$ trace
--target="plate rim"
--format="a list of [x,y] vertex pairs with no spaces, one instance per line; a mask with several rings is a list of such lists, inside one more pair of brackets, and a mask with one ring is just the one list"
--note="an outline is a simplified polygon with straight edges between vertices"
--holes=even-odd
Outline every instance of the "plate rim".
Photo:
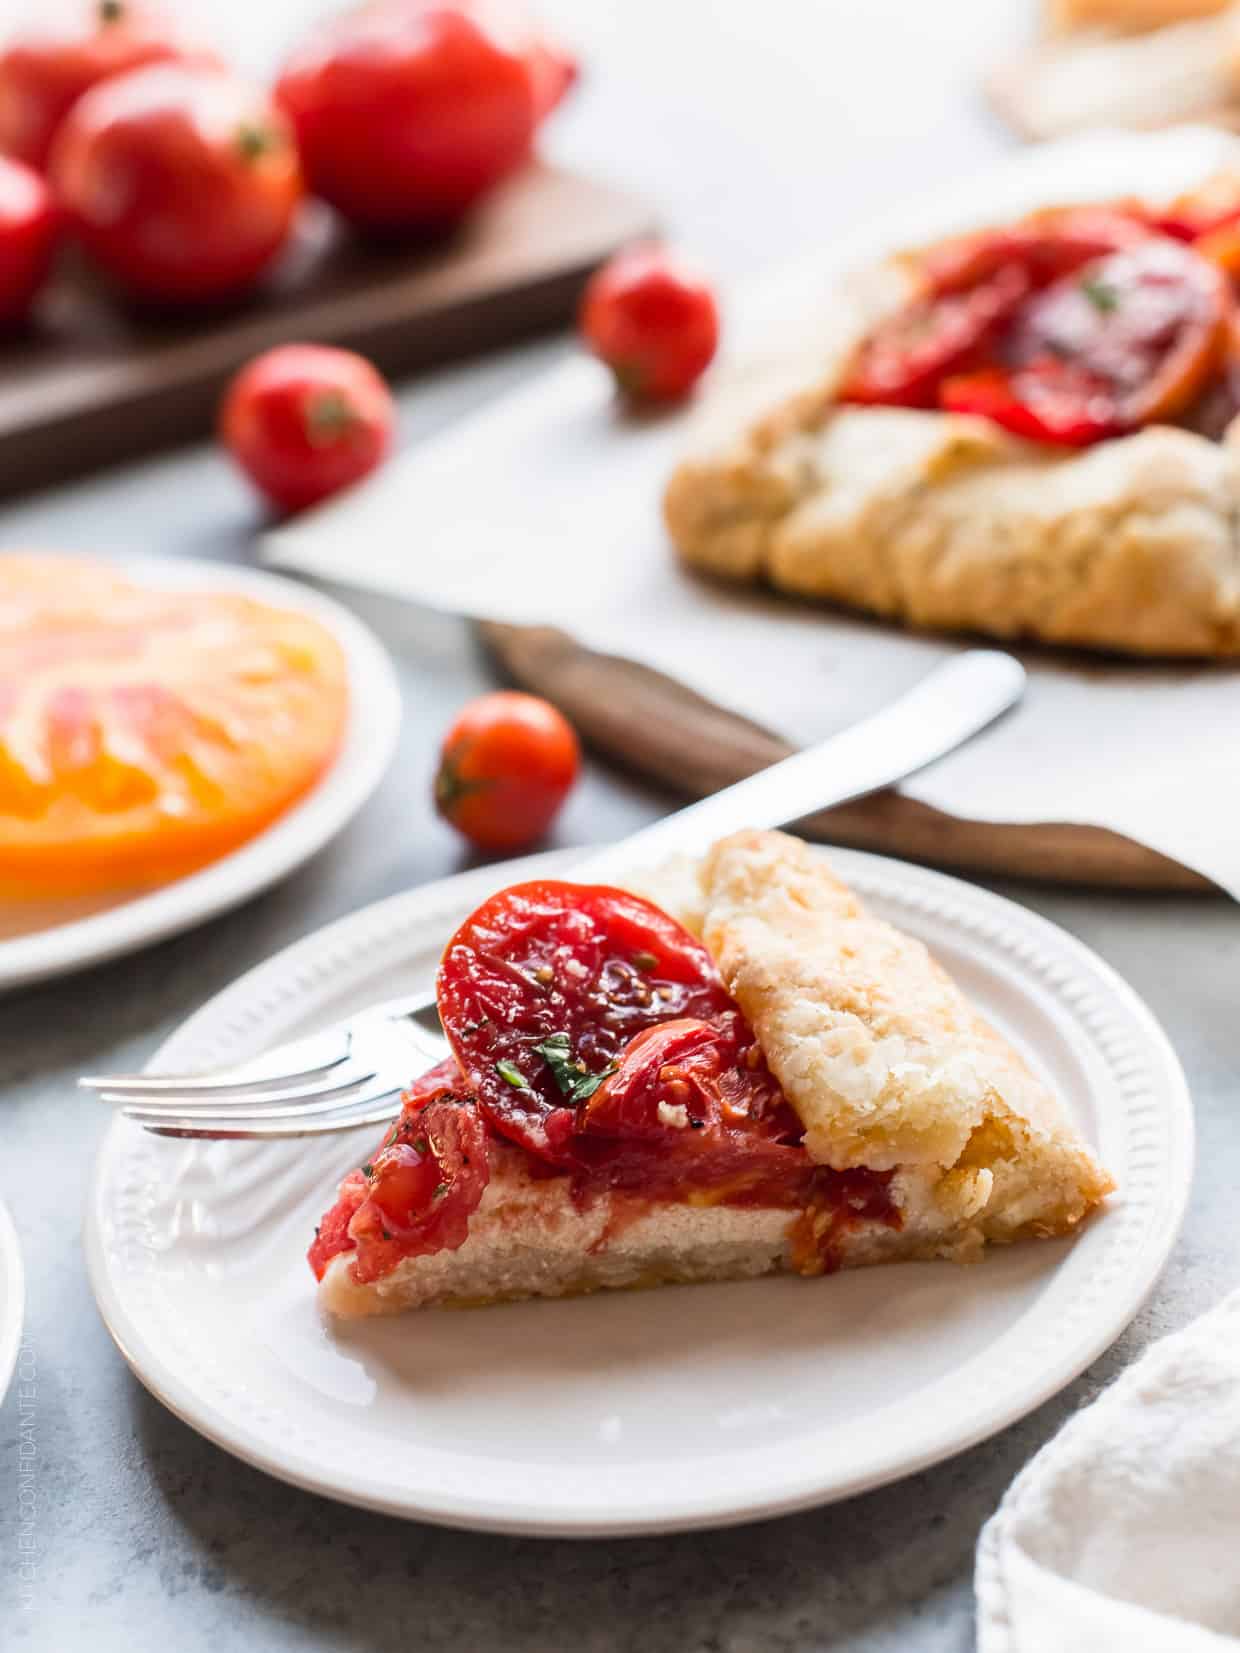
[[[894,876],[925,910],[978,906],[991,919],[986,932],[996,944],[1015,912],[1026,939],[1047,939],[1087,968],[1140,1031],[1148,1054],[1141,1077],[1151,1079],[1167,1126],[1169,1146],[1160,1198],[1125,1259],[1126,1275],[1118,1292],[1112,1283],[1087,1334],[1071,1338],[1063,1355],[1040,1362],[1033,1379],[1003,1386],[999,1403],[980,1406],[971,1423],[932,1430],[923,1450],[875,1458],[869,1469],[840,1478],[818,1469],[811,1484],[732,1502],[716,1493],[671,1513],[616,1518],[603,1509],[554,1516],[435,1489],[429,1497],[414,1486],[391,1494],[378,1480],[330,1465],[312,1465],[284,1442],[269,1443],[248,1423],[226,1416],[216,1398],[198,1393],[145,1339],[108,1267],[101,1212],[111,1158],[132,1135],[122,1120],[114,1120],[98,1149],[89,1184],[83,1236],[91,1287],[106,1328],[140,1382],[180,1419],[227,1451],[283,1481],[343,1503],[449,1527],[536,1537],[607,1537],[720,1528],[821,1506],[906,1477],[963,1451],[1021,1419],[1078,1377],[1128,1326],[1160,1277],[1182,1225],[1193,1179],[1194,1126],[1190,1091],[1178,1057],[1156,1018],[1132,988],[1090,948],[1059,926],[1011,900],[942,873],[865,852],[834,849],[827,852],[845,874],[874,885]],[[578,851],[562,851],[468,871],[387,898],[334,921],[256,966],[191,1015],[150,1060],[151,1069],[174,1060],[224,1012],[219,1000],[253,992],[267,974],[304,981],[304,959],[390,916],[396,933],[403,905],[414,909],[405,924],[415,931],[434,922],[433,913],[417,916],[420,906],[462,901],[533,871],[565,870]],[[954,1380],[963,1368],[955,1367],[922,1395]]]
[[377,788],[394,756],[401,726],[402,700],[394,668],[384,647],[370,629],[340,602],[295,579],[235,564],[200,559],[118,555],[95,559],[163,586],[232,591],[306,614],[326,626],[345,651],[351,695],[346,734],[332,762],[305,796],[246,844],[191,874],[94,914],[0,941],[0,994],[96,965],[166,939],[233,908],[290,874],[326,845],[353,818]]
[[12,1312],[0,1321],[0,1403],[5,1399],[16,1367],[23,1336],[25,1317],[25,1274],[20,1244],[15,1225],[4,1201],[0,1198],[0,1302],[12,1305]]

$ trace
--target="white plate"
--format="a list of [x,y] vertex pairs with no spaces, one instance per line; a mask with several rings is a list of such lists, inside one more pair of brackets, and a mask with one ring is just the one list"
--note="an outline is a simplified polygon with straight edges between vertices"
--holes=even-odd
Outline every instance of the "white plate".
[[21,1339],[24,1313],[24,1279],[22,1261],[15,1228],[4,1204],[0,1200],[0,1402],[4,1399],[16,1362]]
[[344,741],[332,766],[304,799],[246,845],[195,873],[162,888],[80,918],[0,941],[0,992],[124,954],[182,931],[251,897],[297,868],[342,829],[374,790],[392,758],[400,724],[400,695],[394,672],[382,647],[365,626],[339,604],[293,581],[232,566],[183,559],[111,558],[148,584],[177,588],[230,590],[313,617],[333,633],[347,655],[351,701]]
[[[1156,1279],[1179,1229],[1192,1171],[1192,1116],[1184,1078],[1168,1042],[1140,1000],[1098,959],[1066,933],[1011,903],[942,875],[872,856],[835,851],[831,860],[879,910],[922,938],[1057,1088],[1119,1181],[1120,1193],[1077,1239],[1016,1247],[975,1268],[912,1263],[811,1282],[791,1278],[417,1315],[334,1327],[319,1318],[303,1252],[341,1174],[364,1157],[377,1133],[298,1144],[172,1143],[115,1120],[98,1157],[84,1231],[90,1274],[103,1317],[138,1377],[177,1414],[226,1449],[292,1483],[350,1502],[440,1523],[527,1534],[600,1535],[709,1526],[769,1516],[842,1497],[924,1467],[1001,1429],[1067,1384],[1124,1329]],[[255,969],[200,1010],[160,1051],[153,1065],[173,1072],[246,1057],[362,1003],[426,983],[452,926],[501,882],[566,866],[563,853],[459,876],[379,904],[329,927]]]

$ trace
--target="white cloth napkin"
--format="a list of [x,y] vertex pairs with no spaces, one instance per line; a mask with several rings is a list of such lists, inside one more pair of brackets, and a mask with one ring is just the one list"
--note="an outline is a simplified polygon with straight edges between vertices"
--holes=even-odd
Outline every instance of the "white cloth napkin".
[[1240,1650],[1240,1291],[1188,1327],[1156,1343],[1098,1399],[1078,1414],[1022,1471],[980,1537],[976,1568],[978,1653],[1222,1653]]
[[[590,646],[649,663],[798,742],[816,741],[877,708],[959,646],[742,589],[727,589],[696,579],[677,566],[659,520],[660,489],[691,435],[683,415],[634,420],[617,413],[602,369],[576,358],[394,463],[371,482],[266,537],[264,555],[274,563],[473,616],[564,627]],[[1018,713],[906,785],[904,791],[947,813],[975,821],[1088,823],[1103,826],[1149,845],[1240,894],[1240,742],[1240,669],[1078,661],[1031,652],[1029,692]],[[1168,198],[1240,153],[1236,138],[1202,128],[1171,133],[1094,135],[1022,153],[993,171],[872,223],[804,265],[776,275],[731,308],[726,329],[731,352],[691,421],[737,420],[737,404],[769,393],[773,383],[802,380],[854,314],[846,277],[895,247],[1051,201],[1139,193]]]

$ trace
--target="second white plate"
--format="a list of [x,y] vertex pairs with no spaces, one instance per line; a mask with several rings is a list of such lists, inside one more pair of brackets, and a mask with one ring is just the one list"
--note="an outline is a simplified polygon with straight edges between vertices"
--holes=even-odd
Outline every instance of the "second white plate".
[[[1192,1116],[1183,1074],[1157,1022],[1109,968],[1069,935],[1017,906],[940,874],[866,855],[834,851],[831,861],[879,911],[922,939],[1060,1093],[1118,1181],[1119,1193],[1077,1239],[1015,1247],[974,1268],[909,1263],[812,1282],[786,1278],[332,1325],[319,1318],[304,1250],[341,1174],[364,1156],[375,1134],[283,1145],[177,1144],[116,1120],[100,1150],[84,1233],[95,1296],[113,1336],[140,1379],[175,1412],[224,1448],[280,1477],[323,1494],[409,1517],[483,1529],[546,1535],[608,1535],[718,1525],[786,1512],[849,1495],[934,1463],[1011,1423],[1069,1382],[1120,1333],[1154,1283],[1181,1224],[1192,1168]],[[365,1003],[427,983],[451,928],[500,883],[568,866],[559,854],[453,878],[362,910],[268,961],[206,1005],[160,1050],[155,1067],[184,1071],[244,1058]]]
[[4,1398],[17,1361],[22,1336],[24,1313],[24,1270],[16,1231],[5,1205],[0,1200],[0,1402]]

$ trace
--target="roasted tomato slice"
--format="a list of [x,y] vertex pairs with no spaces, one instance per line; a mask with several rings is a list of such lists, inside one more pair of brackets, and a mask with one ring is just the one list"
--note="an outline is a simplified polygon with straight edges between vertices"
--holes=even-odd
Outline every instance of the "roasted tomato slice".
[[317,1280],[321,1280],[332,1258],[342,1252],[354,1250],[354,1243],[347,1232],[354,1214],[366,1197],[366,1179],[361,1170],[354,1170],[344,1179],[339,1187],[337,1200],[316,1228],[314,1240],[307,1253],[307,1259]]
[[920,252],[914,261],[933,294],[963,291],[1013,265],[1021,267],[1037,289],[1097,258],[1150,237],[1151,229],[1134,208],[1120,203],[1113,206],[1088,206],[1049,208],[1032,214],[1012,225],[951,238]]
[[742,1016],[733,1009],[712,1022],[683,1017],[648,1029],[629,1042],[613,1074],[606,1078],[578,1112],[577,1130],[592,1136],[605,1135],[628,1140],[664,1141],[743,1125],[756,1134],[797,1142],[803,1131],[766,1066],[760,1049]]
[[845,401],[927,408],[938,407],[940,387],[946,379],[986,365],[997,341],[1030,294],[1098,257],[1150,238],[1150,228],[1133,213],[1119,206],[1046,209],[1010,226],[954,237],[920,251],[909,260],[921,291],[895,315],[879,325],[862,344],[839,395]]
[[937,405],[939,387],[946,378],[963,372],[983,359],[989,346],[1032,289],[1025,269],[1015,264],[1004,267],[970,287],[920,295],[872,331],[863,341],[839,391],[840,401],[930,409]]
[[1194,241],[1240,219],[1240,174],[1235,171],[1222,171],[1212,176],[1195,189],[1180,196],[1162,213],[1155,216],[1154,223],[1161,233],[1185,241]]
[[1003,341],[1003,366],[946,382],[940,403],[952,411],[982,414],[1022,436],[1054,443],[1082,445],[1177,416],[1195,401],[1221,359],[1226,334],[1227,286],[1221,271],[1186,246],[1158,236],[1094,262],[1053,284],[1026,305]]
[[634,1036],[659,1023],[686,1017],[712,1023],[736,1013],[706,949],[669,916],[639,897],[609,887],[541,881],[509,887],[478,908],[449,942],[439,973],[439,1011],[452,1047],[483,1111],[495,1129],[554,1165],[572,1164],[571,1140],[579,1106],[593,1096]]
[[783,1097],[744,1018],[733,1009],[710,1023],[685,1017],[647,1029],[629,1043],[612,1073],[579,1109],[571,1150],[580,1188],[628,1189],[648,1197],[690,1198],[691,1202],[795,1204],[806,1200],[815,1172],[801,1145],[802,1125]]
[[403,1098],[402,1113],[374,1157],[342,1182],[337,1203],[324,1219],[307,1256],[318,1279],[332,1257],[344,1250],[354,1250],[353,1278],[362,1283],[384,1276],[403,1259],[458,1248],[467,1237],[469,1218],[478,1205],[490,1177],[486,1127],[453,1059],[447,1060],[416,1081]]

